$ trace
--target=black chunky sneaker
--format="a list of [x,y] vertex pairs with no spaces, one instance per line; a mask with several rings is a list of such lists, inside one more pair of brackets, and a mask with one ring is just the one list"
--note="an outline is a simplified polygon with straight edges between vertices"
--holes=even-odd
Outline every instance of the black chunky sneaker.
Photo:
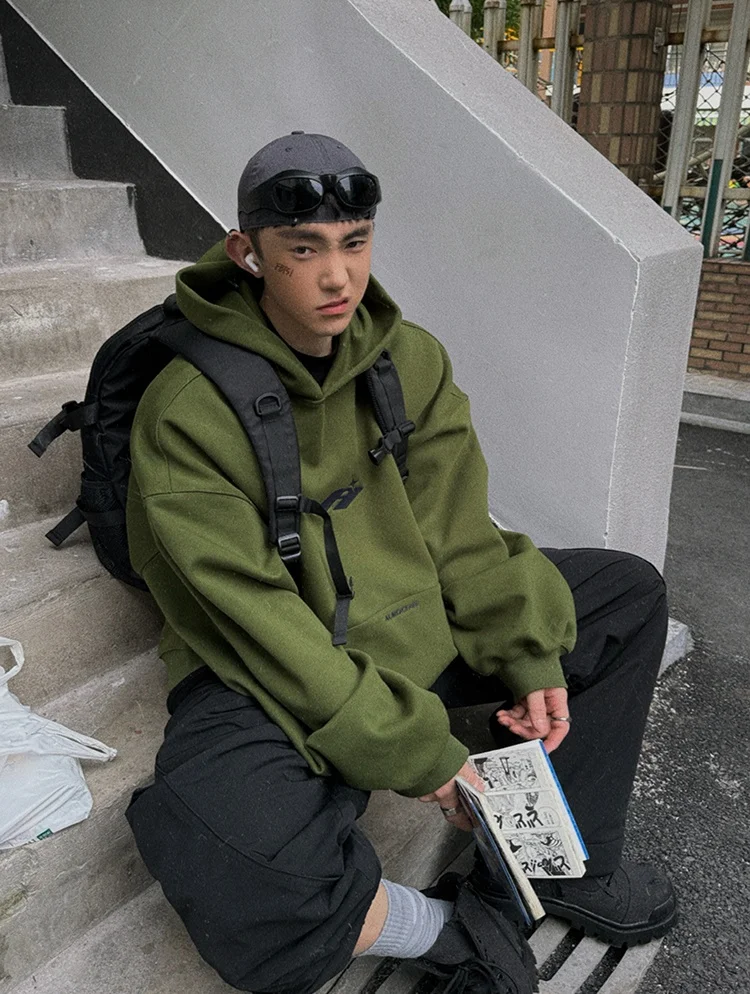
[[436,886],[425,893],[429,896],[455,899],[453,915],[443,927],[435,943],[422,957],[413,961],[416,966],[449,981],[442,994],[532,994],[539,989],[534,955],[524,937],[502,914],[481,899],[469,881],[459,885],[460,878],[455,874],[446,874]]
[[[612,874],[579,878],[535,879],[532,884],[546,913],[569,922],[589,935],[599,938],[614,946],[630,946],[663,936],[677,921],[676,897],[671,883],[664,873],[652,866],[623,860]],[[491,877],[481,856],[477,851],[473,871],[468,878],[484,901],[512,918],[517,912],[503,885]]]
[[594,936],[614,946],[630,946],[663,936],[677,923],[677,901],[671,882],[663,872],[652,866],[623,860],[615,872],[602,876],[586,876],[574,879],[536,880],[532,883],[547,914],[569,921],[588,935]]

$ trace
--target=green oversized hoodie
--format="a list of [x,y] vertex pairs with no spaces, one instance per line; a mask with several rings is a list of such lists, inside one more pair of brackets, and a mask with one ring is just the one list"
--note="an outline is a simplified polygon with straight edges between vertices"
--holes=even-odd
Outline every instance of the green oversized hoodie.
[[[320,775],[337,770],[347,783],[363,789],[389,788],[414,797],[443,786],[464,762],[468,749],[450,734],[448,716],[440,699],[428,689],[458,652],[478,674],[498,674],[518,697],[538,688],[565,685],[558,659],[576,640],[572,594],[559,572],[525,536],[496,529],[488,516],[486,465],[471,424],[467,397],[453,384],[450,361],[441,345],[425,330],[407,321],[374,277],[348,329],[339,337],[335,359],[322,388],[266,322],[248,282],[219,245],[177,276],[177,297],[184,315],[209,335],[256,351],[273,362],[291,398],[300,447],[303,493],[321,502],[340,491],[329,505],[342,561],[353,582],[347,646],[331,645],[335,596],[323,545],[322,521],[311,514],[302,516],[302,597],[268,537],[265,490],[255,455],[239,421],[217,389],[184,358],[175,358],[149,385],[138,407],[131,438],[132,469],[128,505],[128,535],[133,565],[146,581],[166,620],[159,648],[172,685],[205,663],[231,688],[254,697]],[[407,415],[417,426],[409,441],[409,478],[404,486],[393,457],[376,467],[367,455],[381,436],[367,394],[355,380],[387,347],[402,380]]]

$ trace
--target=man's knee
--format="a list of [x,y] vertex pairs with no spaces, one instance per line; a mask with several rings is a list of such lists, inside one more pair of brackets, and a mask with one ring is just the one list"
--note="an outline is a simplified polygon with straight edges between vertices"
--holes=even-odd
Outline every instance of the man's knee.
[[622,576],[627,579],[633,597],[649,599],[655,602],[666,598],[666,585],[662,575],[654,565],[644,558],[632,553],[624,552],[611,553],[618,564]]
[[349,833],[338,852],[323,866],[321,853],[311,853],[308,862],[270,859],[234,845],[231,838],[219,840],[208,825],[187,808],[162,779],[135,795],[126,815],[147,868],[160,883],[167,899],[178,913],[199,953],[231,987],[261,994],[311,994],[346,967],[380,879],[380,865],[370,843],[356,826]]

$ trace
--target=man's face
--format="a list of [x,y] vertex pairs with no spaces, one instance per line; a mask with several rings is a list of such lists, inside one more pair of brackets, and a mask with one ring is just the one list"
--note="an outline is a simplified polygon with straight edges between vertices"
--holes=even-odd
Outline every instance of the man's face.
[[347,220],[268,228],[260,233],[264,287],[261,303],[279,332],[293,347],[319,355],[327,342],[330,352],[330,339],[346,329],[365,292],[370,272],[373,232],[373,220]]

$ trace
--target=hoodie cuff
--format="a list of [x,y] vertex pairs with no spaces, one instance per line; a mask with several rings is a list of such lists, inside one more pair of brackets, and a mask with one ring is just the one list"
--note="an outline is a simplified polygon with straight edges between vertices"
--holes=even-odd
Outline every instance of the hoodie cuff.
[[466,761],[469,755],[468,747],[451,735],[448,740],[438,763],[414,785],[398,792],[404,796],[411,797],[418,797],[432,792],[443,786],[456,775]]
[[567,688],[567,682],[565,678],[558,653],[554,653],[545,657],[533,656],[521,656],[504,666],[501,675],[501,679],[511,691],[515,702],[534,691],[552,688]]

